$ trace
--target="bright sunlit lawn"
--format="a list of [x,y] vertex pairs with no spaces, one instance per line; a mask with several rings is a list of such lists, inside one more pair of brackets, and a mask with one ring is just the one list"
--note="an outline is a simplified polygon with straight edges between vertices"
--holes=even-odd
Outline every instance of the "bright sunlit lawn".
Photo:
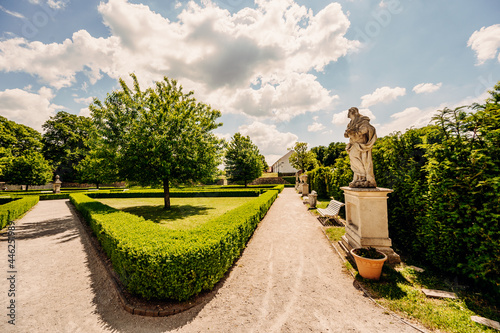
[[188,229],[193,228],[225,213],[245,203],[255,199],[255,197],[214,197],[210,198],[171,198],[171,210],[163,210],[164,204],[163,198],[120,198],[98,199],[102,203],[120,210],[143,217],[148,220],[151,220],[168,228],[177,229]]

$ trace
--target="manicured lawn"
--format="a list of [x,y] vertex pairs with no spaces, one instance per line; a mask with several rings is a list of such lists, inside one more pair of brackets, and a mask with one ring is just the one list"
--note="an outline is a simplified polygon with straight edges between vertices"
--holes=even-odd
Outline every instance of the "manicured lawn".
[[231,197],[219,198],[216,197],[212,198],[171,198],[171,210],[163,210],[163,198],[121,198],[95,199],[105,204],[132,214],[138,215],[172,229],[186,229],[193,228],[227,212],[245,203],[256,198],[253,197]]

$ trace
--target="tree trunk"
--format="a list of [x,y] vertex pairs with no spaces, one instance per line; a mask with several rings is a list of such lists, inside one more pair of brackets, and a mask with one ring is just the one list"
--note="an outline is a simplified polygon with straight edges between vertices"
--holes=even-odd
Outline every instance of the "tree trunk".
[[246,189],[247,187],[247,180],[244,180],[245,186]]
[[26,192],[28,192],[28,189],[29,185],[26,185]]
[[167,178],[166,177],[163,181],[164,197],[164,210],[169,210],[171,206],[170,203],[169,183],[169,182]]
[[99,189],[99,183],[96,183],[96,188]]

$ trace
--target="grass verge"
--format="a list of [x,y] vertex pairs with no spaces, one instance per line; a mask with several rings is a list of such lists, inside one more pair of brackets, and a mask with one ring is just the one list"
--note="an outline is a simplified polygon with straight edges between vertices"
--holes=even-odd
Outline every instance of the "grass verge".
[[[348,260],[345,264],[347,269],[354,273],[356,279],[375,301],[384,307],[396,313],[402,317],[418,321],[429,330],[443,332],[462,333],[497,332],[499,331],[471,321],[471,316],[479,316],[500,322],[500,309],[492,303],[486,301],[487,297],[470,290],[466,287],[460,286],[429,270],[419,272],[412,266],[402,264],[392,268],[385,264],[381,280],[377,282],[361,278]],[[441,299],[429,298],[422,292],[422,288],[435,289],[456,292],[458,299]],[[344,232],[343,227],[326,227],[325,232],[335,246]]]

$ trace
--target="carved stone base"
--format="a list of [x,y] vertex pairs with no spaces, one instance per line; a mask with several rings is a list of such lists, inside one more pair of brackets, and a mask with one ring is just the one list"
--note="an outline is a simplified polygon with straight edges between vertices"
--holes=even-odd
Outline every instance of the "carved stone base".
[[387,194],[392,192],[392,189],[378,188],[360,188],[342,187],[345,196],[346,222],[346,233],[342,238],[342,242],[349,251],[353,248],[362,247],[374,247],[388,255],[388,262],[391,264],[400,263],[400,258],[391,248],[392,242],[389,237],[388,226],[387,201]]

